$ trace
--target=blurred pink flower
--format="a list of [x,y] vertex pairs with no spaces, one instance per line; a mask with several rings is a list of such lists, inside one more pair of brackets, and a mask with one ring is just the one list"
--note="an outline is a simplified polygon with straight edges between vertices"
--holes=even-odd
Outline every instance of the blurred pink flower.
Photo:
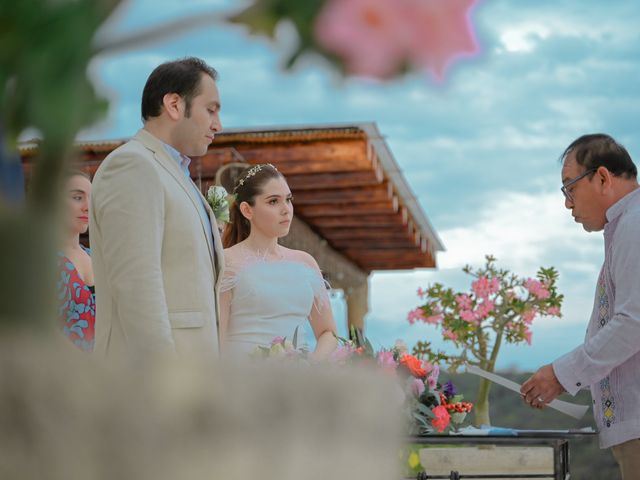
[[440,367],[437,364],[433,365],[433,369],[432,369],[430,374],[427,377],[427,385],[428,385],[430,389],[435,389],[437,385],[437,383],[439,376]]
[[524,283],[525,288],[534,296],[539,299],[546,299],[550,297],[550,293],[547,287],[543,283],[539,281],[534,279],[528,278]]
[[407,29],[404,5],[410,0],[328,0],[316,19],[315,36],[318,43],[324,49],[341,57],[349,73],[377,78],[387,78],[394,74],[406,56],[408,37],[411,29]]
[[434,417],[432,420],[432,425],[438,432],[442,432],[446,429],[450,422],[450,415],[445,407],[440,405],[432,409],[433,414],[434,412]]
[[528,325],[532,323],[536,316],[538,312],[535,308],[530,308],[532,309],[525,310],[522,314],[522,318],[524,322]]
[[341,345],[333,351],[329,357],[330,361],[334,361],[339,362],[347,360],[353,353],[354,349],[349,345]]
[[412,325],[418,320],[422,321],[426,321],[426,317],[422,308],[419,307],[414,309],[409,312],[407,318],[408,322]]
[[460,294],[462,295],[457,295],[455,298],[457,305],[460,310],[470,310],[472,307],[472,301],[468,294]]
[[380,366],[384,369],[391,370],[396,370],[397,364],[394,359],[393,352],[389,351],[380,351],[377,356],[377,361]]
[[495,307],[495,303],[491,300],[486,299],[482,304],[480,304],[476,309],[476,315],[478,319],[483,319],[487,317],[491,311],[493,311]]
[[413,64],[430,72],[436,80],[442,80],[448,67],[453,60],[459,57],[476,53],[479,49],[469,17],[471,9],[478,0],[414,0],[410,14],[412,31],[409,56]]
[[499,289],[499,279],[494,277],[494,278],[489,279],[483,276],[479,276],[472,284],[472,290],[476,295],[477,297],[485,299],[490,295],[496,293]]
[[532,332],[527,328],[524,333],[525,339],[529,346],[530,345],[532,344]]
[[417,290],[417,294],[421,299],[425,296],[427,292],[420,287]]
[[458,338],[457,334],[452,331],[449,329],[444,329],[443,332],[442,331],[444,337],[456,341]]
[[432,324],[436,325],[437,324],[443,320],[444,316],[441,312],[423,319],[424,323]]
[[285,338],[281,336],[277,336],[272,339],[271,344],[272,346],[276,344],[280,344],[284,342]]
[[476,315],[473,311],[469,310],[464,310],[460,311],[460,317],[464,320],[470,323],[476,323],[477,320]]
[[423,380],[415,378],[414,378],[411,384],[411,387],[412,391],[416,397],[419,397],[424,392],[426,388]]
[[422,367],[428,374],[432,369],[433,371],[433,363],[432,363],[428,360],[423,360],[422,363]]
[[318,45],[329,52],[337,55],[343,60],[348,73],[386,79],[396,73],[405,64],[412,63],[415,67],[429,71],[437,80],[442,80],[447,67],[455,58],[477,52],[478,46],[469,18],[471,8],[479,0],[328,0],[316,19],[315,36]]
[[560,307],[556,306],[551,306],[553,307],[549,307],[546,312],[547,314],[553,316],[558,316],[558,318],[561,314],[561,312]]

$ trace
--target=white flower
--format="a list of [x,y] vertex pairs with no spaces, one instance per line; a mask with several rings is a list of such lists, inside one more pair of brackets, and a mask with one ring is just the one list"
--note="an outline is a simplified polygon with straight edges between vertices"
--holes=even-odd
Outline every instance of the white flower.
[[206,198],[213,211],[215,217],[218,222],[229,223],[229,207],[228,194],[224,187],[217,185],[209,187]]

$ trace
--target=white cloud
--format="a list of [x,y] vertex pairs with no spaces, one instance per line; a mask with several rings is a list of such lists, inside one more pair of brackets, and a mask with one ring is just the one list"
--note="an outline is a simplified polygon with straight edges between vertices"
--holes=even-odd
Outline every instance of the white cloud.
[[505,49],[510,52],[529,52],[534,49],[538,39],[545,39],[550,35],[551,31],[548,25],[531,23],[525,24],[507,28],[500,34],[500,39]]
[[438,257],[441,268],[459,268],[468,263],[481,263],[486,253],[494,254],[503,263],[519,270],[532,271],[542,263],[553,261],[565,263],[563,258],[557,258],[556,254],[560,246],[569,244],[574,253],[583,258],[593,255],[599,250],[600,237],[596,235],[587,236],[582,228],[573,222],[569,213],[564,209],[560,193],[542,192],[538,194],[492,192],[487,200],[486,206],[477,212],[476,221],[468,225],[461,226],[441,231],[440,235],[448,250]]

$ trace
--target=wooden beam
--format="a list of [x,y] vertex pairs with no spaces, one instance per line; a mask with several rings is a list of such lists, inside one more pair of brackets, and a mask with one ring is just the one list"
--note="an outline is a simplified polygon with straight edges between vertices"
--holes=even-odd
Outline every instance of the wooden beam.
[[[333,227],[317,228],[319,234],[328,239],[368,239],[380,237],[391,238],[406,239],[409,241],[413,241],[411,234],[404,228],[396,226],[376,226],[369,225],[355,228]],[[313,225],[318,224],[314,218]]]
[[373,215],[351,216],[329,217],[319,217],[313,221],[313,225],[321,229],[333,227],[340,227],[344,228],[349,227],[391,227],[393,226],[401,228],[405,227],[401,217],[397,215]]
[[294,194],[294,206],[296,214],[306,218],[313,222],[313,218],[332,216],[355,215],[383,215],[396,213],[398,210],[397,203],[397,199],[393,199],[385,202],[375,202],[359,204],[350,203],[344,204],[336,204],[298,205]]
[[329,189],[336,189],[362,187],[374,186],[383,182],[384,176],[381,170],[373,170],[369,171],[347,172],[304,174],[291,174],[287,175],[287,181],[292,191],[313,190],[318,188]]
[[394,251],[411,250],[415,252],[419,252],[419,248],[408,238],[401,239],[399,238],[374,237],[367,239],[341,239],[329,240],[329,243],[335,248],[343,250],[352,249],[368,249],[373,248],[381,250],[389,249]]
[[402,250],[378,249],[370,247],[368,248],[349,248],[339,250],[343,253],[360,261],[386,261],[409,262],[414,262],[421,263],[428,254],[421,253],[419,249],[415,248],[408,250]]
[[413,261],[409,262],[393,261],[371,261],[364,263],[357,262],[359,266],[368,272],[376,270],[410,270],[418,268],[436,268],[436,264],[431,257],[425,257],[424,261],[417,262]]
[[366,142],[362,140],[339,140],[341,141],[274,144],[238,144],[235,149],[250,163],[273,163],[286,175],[293,174],[324,173],[358,171],[367,171],[372,170],[372,164],[366,153]]
[[373,187],[348,188],[340,190],[328,189],[306,190],[307,191],[294,192],[294,205],[342,204],[345,203],[367,203],[393,201],[394,195],[388,183]]

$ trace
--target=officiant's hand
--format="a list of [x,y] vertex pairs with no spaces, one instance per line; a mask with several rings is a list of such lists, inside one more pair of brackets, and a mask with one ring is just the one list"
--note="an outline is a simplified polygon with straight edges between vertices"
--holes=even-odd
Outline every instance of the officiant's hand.
[[526,403],[535,408],[544,408],[545,405],[553,400],[558,396],[565,391],[555,375],[551,363],[542,367],[530,377],[527,381],[522,384],[520,391]]

